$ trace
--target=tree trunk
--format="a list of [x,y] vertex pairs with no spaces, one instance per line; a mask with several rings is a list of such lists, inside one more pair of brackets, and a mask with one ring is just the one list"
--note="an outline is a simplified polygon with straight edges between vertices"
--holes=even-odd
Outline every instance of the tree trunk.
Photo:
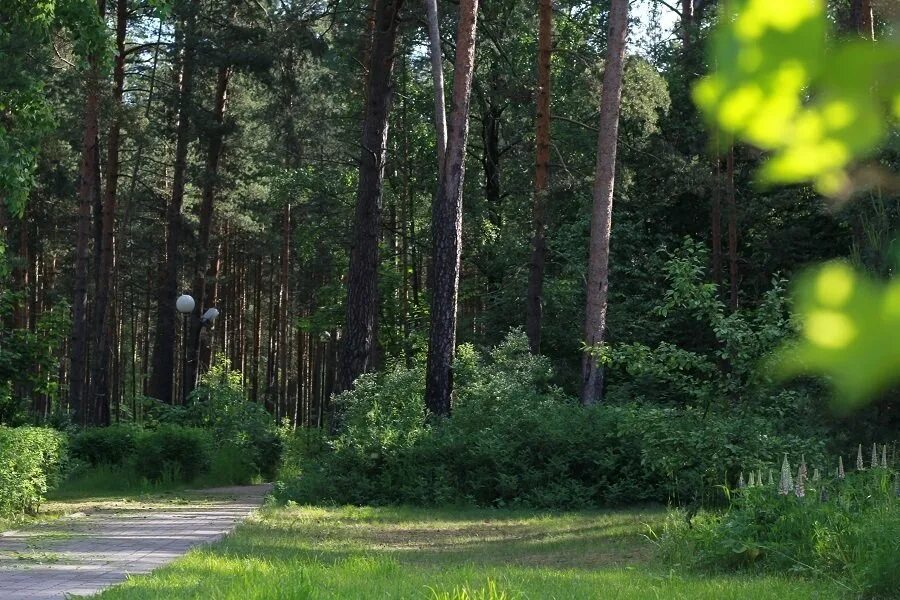
[[734,183],[734,147],[730,146],[726,159],[726,199],[728,210],[728,242],[729,264],[730,298],[730,306],[732,311],[737,311],[739,304],[738,290],[739,276],[737,253],[737,213]]
[[194,58],[196,42],[195,25],[199,0],[191,0],[185,5],[184,26],[184,47],[181,63],[181,78],[179,94],[175,157],[171,198],[166,211],[167,231],[165,248],[166,252],[165,261],[157,291],[157,308],[155,337],[150,385],[151,396],[169,404],[174,404],[173,391],[176,325],[176,313],[174,305],[178,292],[178,276],[180,245],[180,233],[190,131],[189,114],[193,88]]
[[96,424],[109,424],[110,385],[109,381],[111,329],[116,326],[109,310],[113,273],[115,218],[118,188],[122,101],[125,76],[125,43],[127,23],[127,0],[116,0],[116,53],[113,74],[113,115],[107,142],[107,182],[103,201],[99,255],[99,265],[93,317],[95,332],[91,384]]
[[460,0],[452,101],[452,105],[444,170],[433,207],[433,292],[426,376],[426,404],[430,413],[437,416],[448,416],[451,408],[452,378],[452,364],[455,348],[462,225],[462,197],[465,167],[465,155],[469,126],[468,121],[474,66],[478,0]]
[[682,51],[686,56],[692,47],[691,41],[692,30],[694,26],[694,19],[693,0],[681,0],[681,21],[680,32],[682,40]]
[[712,278],[717,286],[721,286],[723,278],[722,267],[722,259],[723,255],[722,246],[721,215],[721,159],[717,152],[714,158],[714,165],[711,189],[711,206],[710,210],[711,232],[711,272]]
[[550,102],[552,31],[552,0],[539,0],[539,35],[536,130],[535,196],[533,202],[533,235],[528,288],[527,294],[526,331],[531,352],[535,354],[540,354],[542,315],[542,297],[546,249],[546,209],[549,192],[550,162]]
[[441,42],[439,27],[439,18],[437,0],[425,0],[430,48],[430,54],[435,102],[435,123],[437,146],[438,172],[438,179],[440,180],[444,165],[445,158],[447,130]]
[[218,69],[213,115],[214,124],[210,134],[201,194],[201,202],[199,210],[198,245],[192,288],[195,301],[195,311],[192,315],[187,354],[189,363],[187,386],[188,393],[195,388],[199,376],[201,363],[201,345],[200,340],[202,325],[200,318],[205,310],[211,307],[216,298],[207,295],[207,273],[212,268],[210,264],[210,243],[218,169],[223,147],[224,133],[223,129],[227,98],[227,89],[231,71],[229,67],[223,66]]
[[[607,58],[603,80],[596,173],[593,191],[593,201],[586,301],[585,344],[595,350],[604,343],[608,300],[609,258],[618,127],[627,33],[628,0],[612,0],[610,10]],[[590,352],[585,352],[583,359],[581,400],[584,405],[593,405],[603,400],[603,367]]]
[[375,10],[375,20],[366,97],[367,101],[362,133],[358,191],[349,269],[345,329],[340,364],[339,391],[349,389],[357,377],[370,368],[375,346],[375,322],[378,304],[377,296],[378,245],[382,203],[382,191],[388,131],[388,121],[392,92],[391,78],[400,9],[403,0],[377,0]]
[[874,40],[874,18],[871,0],[850,0],[850,21],[851,29],[856,31],[858,35],[867,40]]
[[[70,342],[69,405],[73,422],[84,424],[88,422],[87,384],[86,375],[88,345],[87,296],[89,261],[88,249],[91,232],[91,214],[99,166],[97,156],[99,121],[99,58],[92,54],[88,59],[88,67],[83,125],[82,150],[80,169],[79,198],[75,251],[75,271],[73,283],[72,329]],[[103,0],[98,1],[98,12],[104,13]]]

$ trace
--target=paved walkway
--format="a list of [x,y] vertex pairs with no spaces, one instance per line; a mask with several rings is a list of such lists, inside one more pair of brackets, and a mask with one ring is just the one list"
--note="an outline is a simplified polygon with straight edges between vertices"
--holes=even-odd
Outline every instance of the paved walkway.
[[48,600],[65,598],[68,594],[88,595],[125,580],[128,575],[149,572],[179,557],[193,546],[216,541],[233,529],[236,524],[259,506],[271,487],[262,485],[219,488],[202,492],[223,496],[223,500],[195,504],[171,505],[162,508],[113,510],[93,513],[80,518],[68,518],[26,530],[0,533],[0,600]]

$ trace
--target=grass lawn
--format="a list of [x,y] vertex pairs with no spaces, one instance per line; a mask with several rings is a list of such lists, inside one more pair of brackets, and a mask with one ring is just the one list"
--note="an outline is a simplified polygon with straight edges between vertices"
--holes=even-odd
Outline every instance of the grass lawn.
[[438,510],[399,508],[329,508],[325,507],[268,507],[220,543],[195,550],[174,563],[147,576],[136,577],[97,596],[103,600],[155,598],[164,599],[195,598],[199,599],[414,598],[458,600],[607,598],[638,599],[731,599],[840,598],[839,590],[824,582],[766,576],[708,576],[670,572],[653,559],[653,545],[641,534],[662,522],[662,510],[552,513],[539,513],[504,510]]

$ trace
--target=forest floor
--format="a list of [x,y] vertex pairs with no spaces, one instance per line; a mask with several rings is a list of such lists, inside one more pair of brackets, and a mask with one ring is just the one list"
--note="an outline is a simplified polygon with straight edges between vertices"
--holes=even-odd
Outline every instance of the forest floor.
[[597,599],[735,599],[840,598],[840,591],[823,582],[762,575],[709,575],[678,573],[667,568],[654,559],[654,546],[644,534],[661,526],[665,512],[658,509],[593,512],[542,513],[507,510],[468,510],[346,507],[338,508],[292,506],[263,508],[219,543],[196,548],[180,559],[146,576],[132,578],[98,596],[103,600],[206,598],[211,599],[353,599],[418,598],[438,600]]
[[0,598],[7,600],[51,600],[77,594],[91,594],[122,581],[133,574],[147,573],[179,557],[195,546],[217,541],[259,506],[270,486],[243,486],[137,498],[94,498],[49,502],[35,519],[19,523],[18,529],[0,532]]

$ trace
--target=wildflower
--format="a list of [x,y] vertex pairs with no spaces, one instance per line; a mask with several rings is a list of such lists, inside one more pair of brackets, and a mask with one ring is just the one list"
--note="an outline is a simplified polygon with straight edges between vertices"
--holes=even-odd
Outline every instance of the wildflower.
[[790,467],[786,453],[785,453],[782,466],[779,487],[779,494],[784,495],[788,495],[794,488]]
[[738,487],[740,489],[746,488],[746,484],[744,479],[743,472],[741,471],[739,476]]
[[764,485],[763,482],[763,477],[762,470],[758,468],[757,475],[757,485],[761,487]]
[[883,468],[887,468],[887,444],[883,444],[882,448],[881,457],[881,467]]
[[861,444],[858,447],[858,451],[856,465],[857,470],[860,471],[864,470],[864,464],[862,455]]
[[839,462],[837,470],[837,478],[840,479],[844,479],[845,477],[845,472],[842,459],[842,456],[839,456]]
[[807,477],[807,467],[805,463],[805,458],[803,458],[798,470],[794,488],[794,492],[797,497],[801,498],[805,497],[805,485]]
[[878,468],[878,458],[876,445],[877,444],[873,443],[870,464],[873,469]]
[[748,487],[756,487],[756,483],[755,474],[752,470],[749,476]]
[[768,481],[767,485],[770,486],[774,486],[774,482],[772,473],[772,469],[768,469]]
[[820,482],[821,478],[820,472],[818,468],[815,468],[811,479],[814,483],[816,483]]

